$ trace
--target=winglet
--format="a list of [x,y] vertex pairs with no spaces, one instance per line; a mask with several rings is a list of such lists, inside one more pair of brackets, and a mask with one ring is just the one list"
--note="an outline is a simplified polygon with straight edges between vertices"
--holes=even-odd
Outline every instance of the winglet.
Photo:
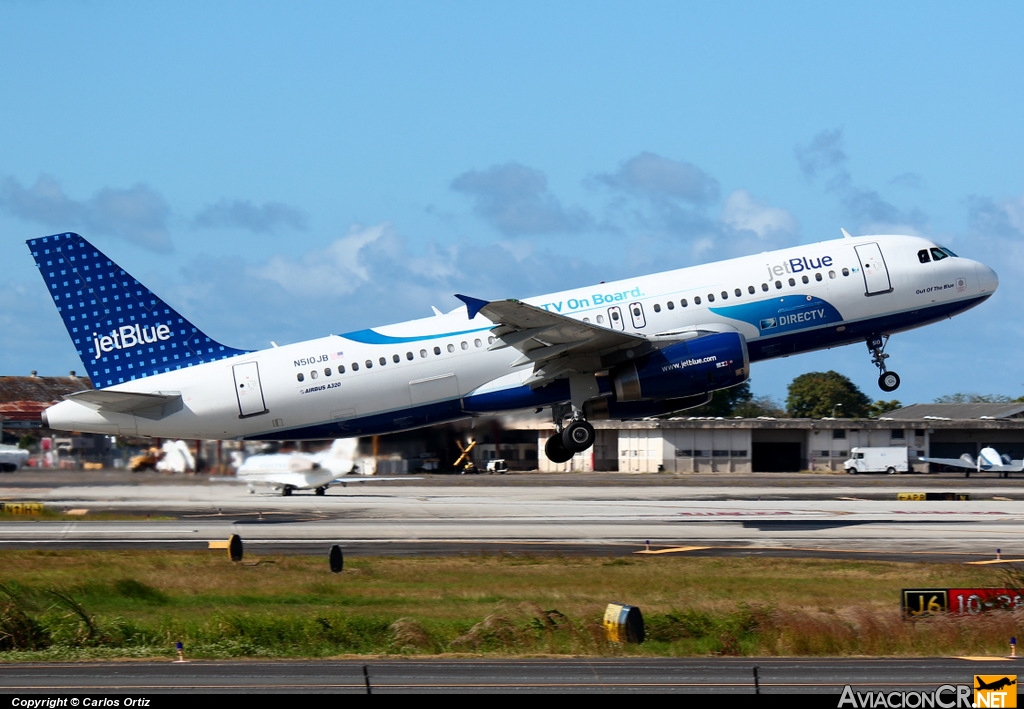
[[455,297],[462,301],[466,304],[469,319],[473,319],[479,311],[490,303],[487,301],[460,294],[455,294]]
[[844,237],[844,238],[848,239],[852,238],[845,228],[841,228],[841,231]]

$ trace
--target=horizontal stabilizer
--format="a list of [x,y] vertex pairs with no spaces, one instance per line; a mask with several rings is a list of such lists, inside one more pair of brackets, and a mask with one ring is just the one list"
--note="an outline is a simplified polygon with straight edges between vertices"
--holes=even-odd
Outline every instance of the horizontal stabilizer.
[[157,393],[144,393],[103,390],[85,390],[67,395],[64,398],[101,412],[148,414],[147,418],[159,419],[181,409],[182,400],[179,392]]

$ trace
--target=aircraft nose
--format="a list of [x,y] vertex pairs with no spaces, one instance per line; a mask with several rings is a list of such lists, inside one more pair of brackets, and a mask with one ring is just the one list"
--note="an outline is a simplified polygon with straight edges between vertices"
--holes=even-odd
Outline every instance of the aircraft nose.
[[982,293],[994,293],[998,286],[999,280],[997,275],[993,269],[984,264],[978,263],[976,269],[980,291]]

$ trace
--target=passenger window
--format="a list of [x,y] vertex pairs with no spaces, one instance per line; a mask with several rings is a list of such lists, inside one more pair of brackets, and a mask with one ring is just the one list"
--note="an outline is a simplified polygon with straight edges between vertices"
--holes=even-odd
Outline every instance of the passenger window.
[[597,322],[598,324],[602,324],[604,323],[604,319],[603,315],[598,315],[597,318]]
[[762,291],[767,292],[769,289],[769,287],[767,283],[762,283]]
[[330,368],[325,368],[324,373],[326,377],[328,377],[332,376],[332,369]]
[[303,382],[304,380],[304,374],[300,372],[301,373],[297,373],[297,378],[298,382]]
[[836,274],[835,271],[830,270],[829,273],[829,277],[830,279],[834,279],[836,278]]
[[809,279],[808,276],[804,275],[803,277],[802,275],[802,280],[803,284],[807,284],[809,283]]
[[435,346],[433,349],[435,355],[440,355],[441,353],[441,349],[439,346]]
[[674,310],[674,302],[672,301],[668,301],[667,306],[668,310]]
[[488,338],[488,343],[489,345],[494,343],[496,337],[490,336]]
[[340,374],[344,374],[346,370],[344,365],[339,365],[338,369],[338,373]]
[[314,370],[310,372],[310,378],[314,380],[317,378],[318,374],[319,373],[315,370]]
[[446,348],[449,353],[453,353],[455,350],[454,344],[450,343],[449,343]]
[[850,272],[848,268],[844,267],[842,270],[842,275],[845,277],[849,276]]
[[659,304],[654,304],[653,308],[656,313],[661,311],[661,305]]
[[752,295],[756,293],[754,286],[750,285],[748,287],[748,293]]
[[728,298],[728,292],[726,291],[722,291],[721,293],[721,297],[724,301],[725,300]]
[[681,306],[685,308],[686,307],[688,306],[687,298],[686,300],[685,298],[681,300]]
[[359,370],[359,366],[358,363],[353,362],[351,366],[352,366],[352,369],[354,372]]
[[796,283],[795,279],[791,277],[791,278],[788,279],[788,282],[790,287],[794,287],[796,284]]
[[422,358],[426,358],[427,356],[427,350],[423,349],[421,349],[420,352],[420,357]]
[[695,296],[694,299],[695,306],[696,305],[700,305],[701,303],[701,299],[699,296]]
[[715,298],[714,294],[708,294],[708,302],[714,302]]
[[482,346],[482,344],[481,340],[477,338],[477,339],[474,340],[474,345],[477,349],[478,348]]
[[[409,351],[406,354],[406,359],[410,361],[414,360],[414,356],[413,352]],[[425,356],[425,351],[420,351],[424,354],[422,355]]]
[[368,369],[372,368],[373,365],[372,360],[369,359],[365,361],[365,367]]
[[736,288],[734,291],[735,296],[737,297],[741,297],[742,293],[742,292],[740,288]]
[[401,358],[400,357],[397,353],[392,355],[392,359],[394,363],[399,363]]
[[780,289],[784,286],[782,286],[782,282],[777,280],[776,282],[775,280],[775,287],[776,289]]
[[466,341],[462,341],[461,344],[461,349],[464,350],[468,350],[468,344]]
[[822,274],[819,272],[815,272],[815,277],[816,281],[821,282],[823,279]]
[[385,366],[387,361],[385,357],[384,358],[383,356],[379,358],[379,363],[381,366]]
[[920,263],[929,263],[931,260],[929,255],[929,251],[927,249],[923,249],[918,252],[918,256]]

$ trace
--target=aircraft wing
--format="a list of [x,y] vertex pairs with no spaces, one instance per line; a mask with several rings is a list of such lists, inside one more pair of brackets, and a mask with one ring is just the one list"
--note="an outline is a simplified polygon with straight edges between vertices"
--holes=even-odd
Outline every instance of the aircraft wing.
[[528,383],[536,384],[554,379],[568,372],[595,372],[607,367],[615,360],[615,353],[628,349],[650,348],[650,340],[645,337],[584,322],[515,300],[486,301],[463,295],[455,295],[466,304],[471,319],[479,312],[497,325],[491,330],[497,339],[491,350],[511,346],[523,353],[513,366],[534,363],[534,375]]
[[384,481],[407,480],[420,480],[423,478],[416,476],[410,476],[406,475],[389,477],[381,477],[373,475],[364,476],[356,475],[350,475],[333,479],[327,485],[334,485],[339,484],[345,487],[348,483],[357,482],[361,483],[370,482]]
[[84,390],[63,396],[67,399],[101,412],[132,413],[155,419],[162,418],[181,408],[181,394],[177,392],[142,393],[105,390]]
[[941,458],[921,457],[920,461],[931,464],[939,464],[973,470],[978,470],[978,463],[968,454],[964,454],[961,458],[955,459]]

